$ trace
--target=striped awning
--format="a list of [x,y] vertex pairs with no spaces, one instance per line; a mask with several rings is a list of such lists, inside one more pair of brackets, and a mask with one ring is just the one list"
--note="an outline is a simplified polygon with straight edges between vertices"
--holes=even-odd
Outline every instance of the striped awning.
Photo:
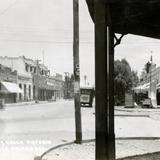
[[18,85],[15,83],[9,82],[1,81],[1,85],[2,83],[1,88],[1,92],[15,93],[23,93],[22,89],[20,89]]

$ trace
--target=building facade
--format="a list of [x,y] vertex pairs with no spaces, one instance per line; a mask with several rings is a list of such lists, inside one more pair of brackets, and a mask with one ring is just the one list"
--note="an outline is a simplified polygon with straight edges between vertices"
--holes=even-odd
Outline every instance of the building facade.
[[17,84],[18,74],[17,76],[17,71],[14,70],[14,71],[10,68],[0,64],[0,99],[4,99],[4,103],[15,103],[19,100],[18,99],[17,95],[21,93],[22,93],[22,91]]
[[[147,74],[147,72],[142,72],[140,79],[140,83],[138,87],[137,87],[134,89],[138,88],[138,92],[140,92],[145,93],[146,97],[150,97],[150,92],[154,92],[152,93],[152,98],[153,98],[157,99],[156,100],[157,105],[160,105],[160,67],[156,67],[156,65],[155,64],[151,64],[150,68]],[[155,88],[153,91],[152,86],[154,84],[155,84]],[[154,94],[155,96],[154,98],[153,95],[153,94],[154,93],[156,94]]]
[[73,75],[71,75],[67,72],[65,73],[64,88],[64,98],[67,99],[72,99],[74,96],[74,79]]
[[11,68],[11,71],[17,71],[17,75],[16,82],[21,90],[24,92],[20,93],[17,93],[17,101],[21,102],[22,101],[41,100],[55,100],[63,98],[63,79],[62,75],[58,74],[54,76],[50,76],[50,70],[44,65],[39,63],[39,60],[34,60],[27,58],[23,56],[17,57],[8,57],[4,56],[6,57],[0,57],[0,64],[4,65],[6,63],[7,67]]
[[63,98],[63,80],[61,75],[61,79],[59,75],[57,76],[59,77],[55,76],[49,76],[37,75],[33,75],[34,89],[34,95],[35,99],[40,100],[53,100],[55,101],[59,99]]
[[150,81],[156,80],[158,84],[160,81],[160,67],[156,67],[156,64],[152,64],[148,73],[147,74],[144,70],[142,73],[140,79],[140,84],[142,85],[143,84],[150,83]]
[[17,101],[28,101],[33,100],[33,90],[32,73],[35,72],[36,72],[36,65],[34,61],[30,59],[25,58],[24,56],[16,57],[10,57],[4,56],[6,57],[0,57],[0,64],[4,65],[8,65],[6,66],[12,69],[10,70],[16,70],[17,72],[17,83],[19,87],[23,90],[23,93],[19,93],[17,96]]

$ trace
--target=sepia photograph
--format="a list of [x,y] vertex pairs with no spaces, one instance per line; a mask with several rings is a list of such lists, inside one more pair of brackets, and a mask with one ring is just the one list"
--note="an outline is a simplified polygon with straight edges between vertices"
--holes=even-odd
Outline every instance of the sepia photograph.
[[0,0],[0,160],[158,160],[160,156],[160,40],[160,2],[156,0],[60,0]]

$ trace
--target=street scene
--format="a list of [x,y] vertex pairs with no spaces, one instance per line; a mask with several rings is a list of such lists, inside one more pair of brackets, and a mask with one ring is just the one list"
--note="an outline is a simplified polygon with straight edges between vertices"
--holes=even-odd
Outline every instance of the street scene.
[[0,0],[0,160],[117,160],[158,160],[160,156],[160,45],[160,22],[158,21],[160,14],[160,2],[156,0],[141,1],[135,0],[110,1],[106,0],[87,0],[83,1],[77,0],[7,0]]
[[[42,102],[38,104],[34,104],[34,103],[26,105],[27,104],[15,105],[6,105],[5,109],[0,112],[1,121],[0,122],[1,133],[0,136],[0,159],[4,160],[15,159],[33,160],[36,156],[40,156],[49,149],[53,147],[61,144],[65,144],[70,142],[74,142],[75,138],[75,125],[74,108],[74,104],[73,100],[63,100],[55,102]],[[115,107],[115,126],[116,142],[117,158],[146,153],[159,151],[160,143],[160,138],[159,134],[160,128],[160,113],[159,109],[153,110],[143,109],[139,108],[135,109],[127,109],[123,107]],[[83,143],[81,148],[79,144],[77,147],[70,145],[66,146],[64,150],[63,147],[53,150],[46,154],[43,158],[48,160],[57,159],[64,159],[75,158],[77,155],[77,159],[87,159],[85,160],[95,159],[95,147],[94,143],[95,137],[95,108],[93,103],[93,107],[82,107],[82,123],[83,141],[88,140],[88,143]]]
[[[29,104],[10,106],[6,106],[4,110],[0,112],[0,118],[1,116],[0,125],[1,130],[0,139],[0,159],[8,160],[11,159],[24,159],[33,160],[36,155],[40,155],[47,150],[54,146],[68,142],[75,141],[75,124],[74,109],[74,105],[73,100],[63,100],[55,102],[42,102],[38,104]],[[95,139],[94,124],[94,109],[89,109],[83,110],[83,114],[84,118],[82,123],[83,127],[83,139]]]

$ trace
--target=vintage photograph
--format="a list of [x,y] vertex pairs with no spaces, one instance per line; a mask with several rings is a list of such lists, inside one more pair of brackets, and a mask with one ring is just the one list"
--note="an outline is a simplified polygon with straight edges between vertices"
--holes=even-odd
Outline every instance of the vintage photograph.
[[0,0],[0,160],[158,160],[160,156],[160,56],[160,23],[159,19],[160,13],[160,2],[156,0],[54,0]]

